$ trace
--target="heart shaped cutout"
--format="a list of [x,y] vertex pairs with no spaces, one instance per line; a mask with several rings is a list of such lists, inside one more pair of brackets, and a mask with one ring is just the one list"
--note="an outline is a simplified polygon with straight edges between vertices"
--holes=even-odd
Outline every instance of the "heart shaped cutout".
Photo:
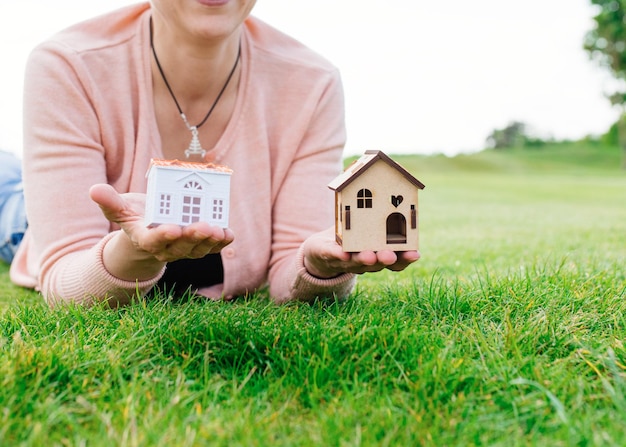
[[403,196],[401,195],[397,195],[399,196],[392,195],[391,198],[391,202],[393,206],[397,208],[402,202],[403,200]]

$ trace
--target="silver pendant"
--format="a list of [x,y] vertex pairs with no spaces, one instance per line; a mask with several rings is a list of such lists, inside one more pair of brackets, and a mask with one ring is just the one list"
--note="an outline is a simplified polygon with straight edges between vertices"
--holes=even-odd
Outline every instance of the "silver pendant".
[[189,130],[190,130],[192,134],[192,138],[189,147],[185,150],[185,154],[187,158],[193,155],[199,155],[200,157],[204,157],[207,151],[202,148],[200,141],[198,137],[198,131],[196,126],[189,126]]

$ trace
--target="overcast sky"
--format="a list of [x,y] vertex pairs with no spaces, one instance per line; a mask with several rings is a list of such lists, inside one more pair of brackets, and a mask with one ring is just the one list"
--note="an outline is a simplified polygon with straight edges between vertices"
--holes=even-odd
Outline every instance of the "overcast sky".
[[[591,28],[593,11],[588,0],[441,0],[258,0],[254,14],[298,39],[326,57],[340,69],[345,86],[348,133],[347,154],[357,154],[369,149],[382,149],[389,153],[454,153],[481,150],[490,131],[506,126],[512,120],[524,121],[544,136],[573,139],[604,132],[616,118],[618,112],[611,108],[604,94],[610,90],[611,77],[591,63],[582,49],[583,36]],[[0,4],[0,54],[3,60],[0,81],[0,147],[21,153],[21,119],[22,76],[26,57],[33,46],[54,32],[75,22],[135,2],[130,0],[3,0]]]

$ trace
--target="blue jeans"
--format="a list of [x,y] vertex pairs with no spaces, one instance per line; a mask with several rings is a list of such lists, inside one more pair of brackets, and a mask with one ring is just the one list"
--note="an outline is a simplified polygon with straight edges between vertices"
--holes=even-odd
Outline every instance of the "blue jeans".
[[21,161],[13,154],[8,152],[0,151],[0,259],[5,262],[10,264],[18,248],[27,227],[22,182],[22,176]]

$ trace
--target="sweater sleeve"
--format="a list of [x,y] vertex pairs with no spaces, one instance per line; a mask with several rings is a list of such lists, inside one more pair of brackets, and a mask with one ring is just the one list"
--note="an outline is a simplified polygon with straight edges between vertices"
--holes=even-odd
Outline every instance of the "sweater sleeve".
[[36,49],[31,55],[26,68],[24,106],[24,185],[30,237],[29,257],[36,259],[37,271],[30,272],[37,280],[38,288],[49,302],[69,301],[82,302],[101,300],[126,302],[132,296],[147,291],[159,278],[140,283],[120,281],[109,274],[102,263],[102,250],[112,231],[111,225],[88,195],[89,188],[95,183],[108,183],[106,151],[101,141],[102,127],[108,125],[99,121],[98,106],[102,89],[95,88],[89,73],[73,50],[53,41]]
[[342,86],[339,74],[336,70],[328,73],[317,97],[310,106],[309,124],[281,185],[273,207],[273,221],[272,252],[269,275],[270,293],[276,302],[285,302],[291,300],[311,301],[317,297],[329,297],[345,298],[352,290],[355,284],[355,275],[346,273],[331,279],[319,279],[309,274],[304,267],[302,242],[310,235],[325,230],[334,224],[333,196],[327,185],[341,170],[342,153],[345,141],[344,107]]
[[62,279],[55,288],[48,291],[43,295],[50,306],[66,302],[75,302],[79,304],[90,305],[96,302],[106,302],[115,307],[120,304],[127,304],[137,297],[142,296],[153,287],[159,277],[163,274],[165,266],[157,278],[144,281],[128,281],[117,278],[110,274],[103,265],[103,251],[107,242],[114,236],[116,232],[111,232],[89,250],[81,251],[66,255],[64,262],[60,262],[55,270]]

